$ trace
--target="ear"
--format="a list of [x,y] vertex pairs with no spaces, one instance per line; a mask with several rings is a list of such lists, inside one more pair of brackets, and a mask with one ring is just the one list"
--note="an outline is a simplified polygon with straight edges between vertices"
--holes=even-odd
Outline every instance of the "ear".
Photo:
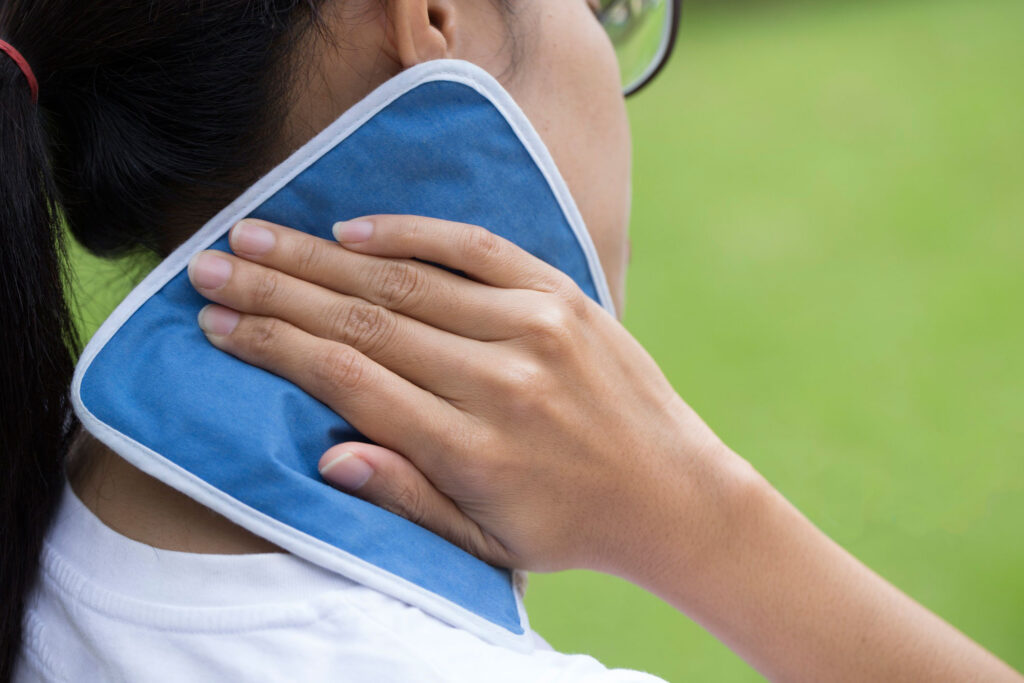
[[451,55],[456,31],[454,0],[388,0],[388,32],[387,39],[395,50],[403,68],[408,68],[427,61],[445,58]]

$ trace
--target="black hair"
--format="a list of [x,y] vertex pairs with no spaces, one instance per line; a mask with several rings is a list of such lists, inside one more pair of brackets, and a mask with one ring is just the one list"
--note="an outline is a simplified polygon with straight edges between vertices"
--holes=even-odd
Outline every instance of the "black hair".
[[280,133],[289,79],[296,65],[292,49],[309,27],[320,26],[317,0],[0,0],[0,36],[23,54],[39,80],[39,104],[33,104],[24,74],[13,60],[0,53],[0,393],[0,683],[11,680],[20,649],[26,599],[35,584],[42,542],[62,491],[64,461],[76,423],[69,408],[68,388],[78,345],[65,293],[67,267],[63,246],[64,224],[87,249],[104,256],[165,249],[168,230],[200,224],[267,169],[266,150]]

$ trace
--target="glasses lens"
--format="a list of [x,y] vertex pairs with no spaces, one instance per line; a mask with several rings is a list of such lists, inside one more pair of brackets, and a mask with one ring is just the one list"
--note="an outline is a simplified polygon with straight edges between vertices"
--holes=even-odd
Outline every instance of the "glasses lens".
[[601,0],[600,21],[611,39],[617,55],[625,94],[630,94],[646,83],[658,69],[666,57],[672,42],[676,20],[673,0]]

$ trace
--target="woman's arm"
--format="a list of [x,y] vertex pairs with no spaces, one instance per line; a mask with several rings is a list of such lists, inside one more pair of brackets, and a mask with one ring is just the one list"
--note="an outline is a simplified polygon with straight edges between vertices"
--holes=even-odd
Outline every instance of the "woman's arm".
[[[694,500],[663,493],[665,512],[650,525],[665,531],[665,538],[644,543],[645,559],[624,565],[622,574],[692,617],[771,680],[796,681],[1018,681],[1022,678],[998,659],[881,578],[821,532],[764,479],[743,464],[728,465],[691,490]],[[673,517],[700,514],[706,523],[698,542],[671,521]]]
[[[205,308],[200,321],[212,344],[287,378],[326,403],[379,445],[342,443],[322,456],[321,471],[326,480],[423,524],[492,563],[541,570],[582,567],[618,574],[658,595],[705,626],[767,676],[781,680],[1021,680],[1010,668],[878,577],[816,529],[741,458],[727,448],[673,390],[652,359],[618,322],[592,302],[562,273],[481,228],[423,218],[380,216],[339,226],[335,233],[347,248],[274,225],[249,220],[232,231],[231,244],[238,257],[204,253],[195,258],[189,272],[199,291],[222,306]],[[439,263],[467,274],[465,279],[426,263]],[[215,267],[210,258],[226,260],[230,267]]]

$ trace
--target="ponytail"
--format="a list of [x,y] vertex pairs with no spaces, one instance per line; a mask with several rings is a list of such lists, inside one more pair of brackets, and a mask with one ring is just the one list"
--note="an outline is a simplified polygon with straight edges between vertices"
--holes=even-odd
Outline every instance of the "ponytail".
[[74,425],[69,405],[68,388],[73,369],[74,332],[65,298],[66,267],[58,215],[58,200],[48,158],[40,108],[34,103],[24,74],[15,61],[0,53],[0,683],[11,680],[21,646],[24,605],[36,579],[42,542],[63,488],[63,463]]

